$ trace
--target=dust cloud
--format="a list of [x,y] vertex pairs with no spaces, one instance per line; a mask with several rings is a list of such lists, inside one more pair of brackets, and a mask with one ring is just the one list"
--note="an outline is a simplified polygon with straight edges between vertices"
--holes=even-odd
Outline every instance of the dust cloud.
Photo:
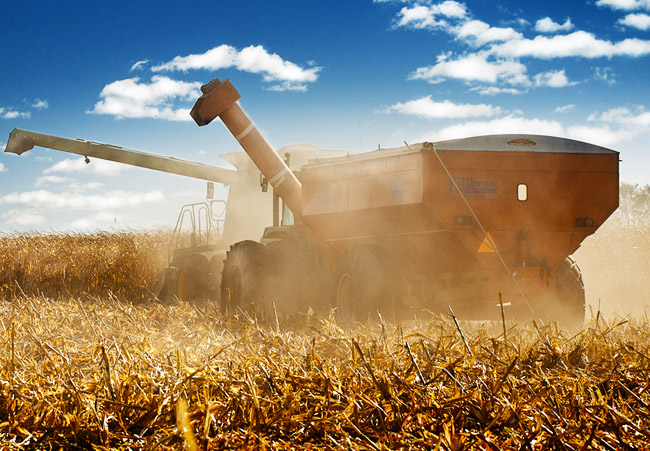
[[620,188],[620,207],[595,234],[587,238],[579,249],[574,253],[574,257],[581,269],[585,286],[587,305],[587,319],[590,315],[589,307],[595,316],[600,305],[600,312],[607,315],[638,316],[650,313],[650,215],[650,186],[644,187],[623,183]]

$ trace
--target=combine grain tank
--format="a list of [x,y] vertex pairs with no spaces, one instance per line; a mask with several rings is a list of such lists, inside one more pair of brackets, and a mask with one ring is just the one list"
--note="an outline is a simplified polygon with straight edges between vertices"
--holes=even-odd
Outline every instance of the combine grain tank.
[[581,324],[584,314],[584,288],[579,270],[570,256],[587,236],[593,233],[618,206],[618,153],[598,146],[562,138],[533,135],[495,135],[413,145],[336,158],[315,160],[301,168],[298,179],[281,161],[237,103],[239,95],[229,82],[216,80],[203,87],[204,94],[197,102],[191,114],[200,126],[219,116],[292,210],[297,224],[273,229],[273,236],[265,236],[266,246],[249,240],[233,245],[226,259],[222,279],[222,308],[252,310],[262,314],[273,306],[290,311],[333,305],[342,320],[365,320],[379,312],[386,316],[425,311],[446,311],[450,305],[458,315],[470,318],[491,318],[499,314],[499,292],[513,315],[523,319],[537,317],[560,320],[569,325]]

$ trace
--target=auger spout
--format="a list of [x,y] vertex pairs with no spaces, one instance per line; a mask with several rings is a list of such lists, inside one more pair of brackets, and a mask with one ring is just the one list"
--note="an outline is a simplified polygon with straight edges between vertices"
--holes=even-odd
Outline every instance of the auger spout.
[[207,125],[218,116],[271,184],[275,191],[292,211],[296,219],[301,218],[303,209],[302,192],[302,186],[300,182],[278,154],[268,143],[241,107],[237,101],[241,97],[229,80],[221,81],[216,79],[201,88],[203,94],[196,102],[190,114],[199,126]]

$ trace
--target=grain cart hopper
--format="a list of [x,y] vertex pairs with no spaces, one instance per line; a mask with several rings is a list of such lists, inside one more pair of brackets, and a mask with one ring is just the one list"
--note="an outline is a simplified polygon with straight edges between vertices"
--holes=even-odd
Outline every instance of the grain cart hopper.
[[[221,269],[227,245],[241,240],[260,237],[273,214],[275,225],[279,224],[279,204],[271,191],[261,189],[260,184],[266,182],[245,152],[222,154],[222,158],[234,166],[237,170],[227,169],[165,156],[154,155],[111,145],[77,139],[71,139],[18,129],[13,129],[5,151],[19,155],[37,146],[85,156],[88,164],[91,157],[210,181],[229,185],[228,202],[210,200],[212,196],[208,196],[208,201],[182,206],[170,243],[168,257],[168,267],[164,273],[156,293],[160,297],[175,295],[182,299],[189,300],[206,296],[218,298]],[[286,159],[298,167],[306,163],[308,159],[324,155],[341,155],[341,152],[321,150],[313,146],[295,145],[281,149]]]
[[583,323],[585,297],[581,274],[570,256],[618,206],[618,152],[589,144],[556,137],[532,135],[495,135],[419,144],[330,159],[319,159],[301,167],[298,180],[266,142],[236,101],[240,96],[230,82],[216,80],[204,86],[191,114],[199,126],[219,117],[293,211],[297,224],[285,228],[284,238],[264,245],[246,240],[231,247],[224,265],[221,302],[223,310],[243,309],[263,313],[273,306],[291,311],[322,305],[329,296],[342,320],[365,320],[369,315],[424,311],[443,312],[451,305],[458,317],[490,319],[500,314],[499,292],[510,309],[508,314],[523,319],[538,317],[560,320],[569,326]]

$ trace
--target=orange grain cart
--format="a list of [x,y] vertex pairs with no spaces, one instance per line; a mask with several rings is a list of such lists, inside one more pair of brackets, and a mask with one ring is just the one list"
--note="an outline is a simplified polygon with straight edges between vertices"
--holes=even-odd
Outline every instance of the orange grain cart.
[[261,314],[273,306],[291,311],[327,305],[326,296],[344,321],[367,319],[378,311],[384,316],[453,309],[459,316],[489,319],[499,314],[499,291],[514,314],[523,319],[534,317],[562,320],[566,325],[581,325],[584,314],[584,289],[579,269],[569,257],[586,237],[594,232],[618,206],[618,152],[565,138],[533,135],[495,135],[413,145],[309,162],[295,177],[266,142],[238,104],[239,95],[229,82],[214,81],[205,87],[191,114],[200,126],[219,116],[293,212],[295,223],[267,229],[262,244],[250,241],[234,244],[226,258],[222,280],[221,304],[224,310],[255,310]]

